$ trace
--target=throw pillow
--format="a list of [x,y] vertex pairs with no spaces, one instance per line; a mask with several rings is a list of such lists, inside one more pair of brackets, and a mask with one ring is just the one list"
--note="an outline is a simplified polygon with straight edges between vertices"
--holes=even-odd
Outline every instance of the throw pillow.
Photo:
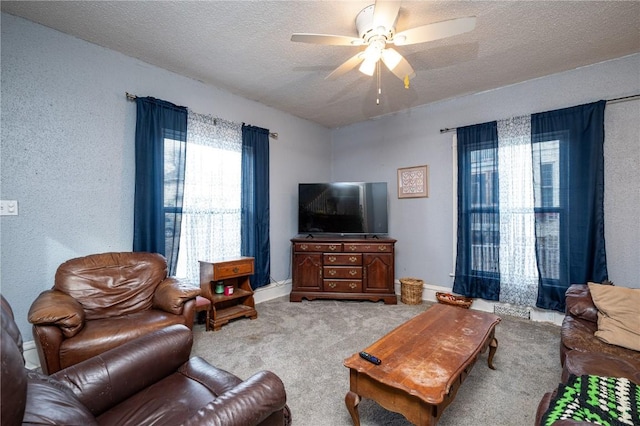
[[640,351],[640,289],[633,289],[624,287],[594,284],[590,282],[589,289],[595,305],[598,309],[598,327],[595,336],[605,342],[630,349]]

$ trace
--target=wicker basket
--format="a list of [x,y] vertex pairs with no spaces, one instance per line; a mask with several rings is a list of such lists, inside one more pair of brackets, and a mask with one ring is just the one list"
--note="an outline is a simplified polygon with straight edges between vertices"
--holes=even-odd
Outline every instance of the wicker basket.
[[413,305],[417,305],[422,303],[422,294],[424,281],[420,279],[406,277],[408,278],[400,278],[399,280],[401,284],[401,301],[406,304]]
[[453,295],[448,293],[436,292],[436,298],[440,304],[441,303],[456,306],[468,309],[471,305],[474,299],[466,297]]

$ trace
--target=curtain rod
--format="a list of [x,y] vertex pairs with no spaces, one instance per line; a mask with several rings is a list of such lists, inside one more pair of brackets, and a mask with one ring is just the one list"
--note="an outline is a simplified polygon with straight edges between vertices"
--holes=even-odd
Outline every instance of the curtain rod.
[[[606,100],[606,104],[610,104],[629,101],[633,100],[640,99],[640,94],[637,94],[633,95],[622,97]],[[447,133],[457,131],[457,130],[456,126],[452,128],[446,128],[440,129],[440,134]]]
[[[137,96],[128,92],[125,92],[127,100],[134,101],[137,97]],[[278,133],[272,132],[270,132],[269,134],[269,138],[270,137],[277,140],[278,138]]]

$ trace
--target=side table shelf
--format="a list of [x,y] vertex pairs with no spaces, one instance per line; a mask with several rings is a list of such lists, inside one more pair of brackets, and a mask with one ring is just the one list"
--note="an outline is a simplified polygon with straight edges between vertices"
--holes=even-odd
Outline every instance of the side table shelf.
[[[243,317],[257,319],[253,294],[250,284],[249,277],[254,273],[254,259],[250,257],[235,258],[211,261],[200,261],[200,285],[202,292],[202,296],[211,300],[211,313],[210,326],[216,331],[233,319]],[[214,292],[215,283],[222,280],[225,286],[232,285],[235,289],[231,295],[218,294]]]

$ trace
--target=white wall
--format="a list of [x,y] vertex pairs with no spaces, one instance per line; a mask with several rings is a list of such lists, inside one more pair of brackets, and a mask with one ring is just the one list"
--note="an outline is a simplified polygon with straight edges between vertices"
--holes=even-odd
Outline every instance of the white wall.
[[[390,236],[397,238],[396,277],[413,276],[424,279],[426,284],[451,288],[452,281],[449,275],[454,269],[453,212],[453,189],[452,133],[441,134],[440,129],[474,124],[526,114],[541,112],[607,99],[640,93],[640,54],[626,57],[486,92],[423,106],[401,113],[349,126],[333,131],[333,179],[338,180],[357,180],[388,181],[390,190]],[[605,115],[605,231],[609,276],[614,283],[629,287],[640,287],[640,160],[640,99],[623,103],[607,104]],[[396,169],[428,164],[430,172],[429,198],[413,199],[397,199]]]
[[70,258],[106,251],[127,251],[132,249],[133,220],[135,103],[126,100],[125,91],[142,96],[151,96],[186,106],[197,112],[263,127],[279,134],[279,139],[270,141],[271,226],[272,278],[281,282],[290,277],[290,238],[296,233],[297,213],[297,181],[330,181],[330,130],[320,126],[75,38],[10,15],[2,14],[1,63],[1,198],[19,201],[19,216],[0,217],[0,284],[2,293],[12,305],[25,340],[32,339],[27,314],[30,304],[40,292],[51,287],[57,265]]

